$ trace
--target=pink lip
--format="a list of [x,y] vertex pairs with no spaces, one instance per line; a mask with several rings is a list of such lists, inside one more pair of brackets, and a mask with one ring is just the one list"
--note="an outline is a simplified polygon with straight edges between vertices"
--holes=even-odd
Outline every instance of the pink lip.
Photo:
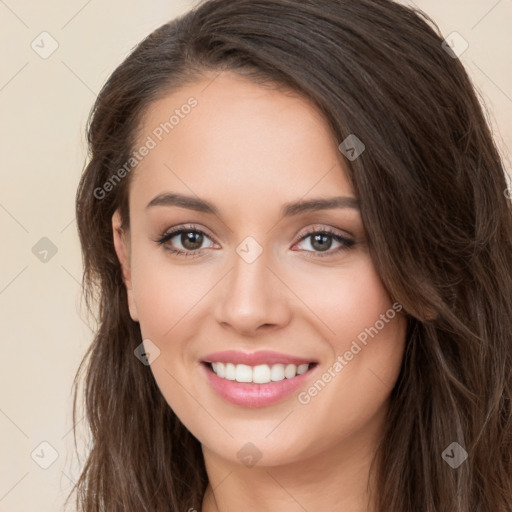
[[271,351],[261,351],[250,353],[232,350],[216,352],[204,357],[203,362],[220,362],[238,364],[245,364],[251,366],[255,366],[261,364],[266,364],[270,365],[282,363],[283,364],[294,364],[298,366],[307,363],[316,363],[317,361]]
[[235,405],[254,408],[267,406],[279,402],[305,384],[312,375],[316,373],[317,365],[311,368],[305,373],[296,376],[290,379],[263,384],[247,383],[241,383],[218,377],[211,369],[209,365],[202,363],[202,367],[212,387],[222,398]]
[[207,363],[216,362],[239,364],[246,364],[250,366],[255,366],[259,364],[294,364],[298,366],[307,363],[318,363],[315,361],[270,351],[262,351],[251,353],[246,353],[232,350],[213,353],[205,357],[201,365],[212,388],[225,400],[236,405],[255,408],[267,406],[278,402],[295,391],[306,383],[319,365],[315,364],[306,372],[290,379],[262,384],[248,383],[242,383],[218,377]]

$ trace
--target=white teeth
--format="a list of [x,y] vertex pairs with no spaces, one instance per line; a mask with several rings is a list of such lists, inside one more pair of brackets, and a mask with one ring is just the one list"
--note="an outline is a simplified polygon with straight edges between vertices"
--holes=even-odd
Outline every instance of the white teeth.
[[308,370],[309,366],[309,364],[302,364],[297,367],[297,374],[299,375],[304,373]]
[[216,368],[218,376],[224,378],[225,378],[225,366],[222,362],[218,362],[220,363],[217,363],[217,368]]
[[280,381],[284,380],[285,378],[290,379],[298,375],[305,373],[309,369],[310,365],[306,363],[298,366],[293,364],[275,364],[271,366],[266,364],[251,366],[243,364],[239,364],[216,362],[218,363],[211,363],[213,371],[220,377],[229,380],[233,380],[244,383],[256,383],[261,384]]
[[263,365],[258,365],[253,368],[253,372],[252,381],[255,383],[267,383],[271,381],[271,370],[269,366],[265,364]]
[[285,368],[284,373],[285,377],[289,379],[289,378],[293,378],[296,374],[297,368],[297,366],[292,364],[288,364]]
[[282,364],[276,364],[272,366],[271,371],[271,380],[274,381],[280,381],[284,379],[285,378],[284,365]]
[[247,383],[252,381],[253,373],[252,369],[250,366],[242,364],[237,364],[235,370],[235,380],[238,382],[245,382]]
[[236,376],[236,369],[234,364],[232,363],[227,363],[225,366],[225,378],[229,380],[235,380]]

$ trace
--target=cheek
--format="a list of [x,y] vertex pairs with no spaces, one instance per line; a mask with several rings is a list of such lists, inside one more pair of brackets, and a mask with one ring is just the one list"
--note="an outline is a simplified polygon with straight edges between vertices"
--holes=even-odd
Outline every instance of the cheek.
[[195,316],[199,310],[200,300],[212,287],[208,280],[212,271],[200,265],[182,265],[170,262],[164,250],[146,250],[134,248],[132,255],[132,287],[138,315],[142,338],[151,340],[160,350],[159,356],[153,361],[150,368],[158,386],[169,405],[186,425],[194,425],[197,417],[205,413],[196,402],[190,400],[190,390],[195,394],[189,381],[190,364],[193,359],[190,350],[190,341],[198,331]]
[[[348,277],[338,280],[338,289],[323,300],[317,300],[318,312],[322,319],[317,325],[321,328],[332,354],[315,380],[297,396],[301,413],[304,417],[303,436],[316,439],[310,450],[319,451],[327,449],[342,436],[348,437],[363,431],[368,424],[384,421],[385,408],[400,371],[405,346],[406,320],[402,313],[400,304],[392,302],[373,266],[368,262]],[[324,322],[329,328],[322,326]],[[317,435],[321,430],[322,436]]]
[[139,318],[141,330],[144,337],[162,339],[169,335],[178,323],[190,321],[190,316],[194,314],[194,306],[212,287],[209,280],[211,276],[211,270],[200,265],[180,265],[169,261],[163,249],[156,251],[142,251],[132,253],[132,280],[133,294]]
[[394,338],[391,331],[395,331],[394,327],[397,322],[393,322],[397,312],[392,307],[392,301],[372,263],[369,258],[364,260],[359,272],[354,272],[344,283],[344,292],[337,303],[340,310],[339,316],[332,319],[335,324],[335,330],[341,339],[359,340],[363,345],[367,336],[376,335],[376,328],[382,339]]
[[[307,298],[307,303],[313,312],[316,328],[326,342],[330,353],[324,365],[324,373],[319,375],[319,383],[312,388],[304,390],[301,403],[315,402],[314,407],[329,409],[332,403],[344,403],[356,416],[360,414],[362,420],[384,401],[394,385],[402,363],[406,332],[406,321],[399,302],[393,303],[369,257],[360,259],[348,268],[339,268],[323,275],[310,276],[303,281],[303,286],[298,293]],[[337,420],[341,422],[345,410]],[[338,417],[336,412],[332,417]]]
[[390,390],[394,384],[401,365],[405,340],[406,321],[401,312],[402,306],[397,302],[393,303],[370,259],[362,260],[359,272],[355,272],[343,282],[343,291],[337,303],[337,315],[333,314],[331,320],[335,334],[330,337],[331,343],[336,352],[336,356],[342,356],[343,369],[341,373],[345,373],[346,383],[356,396],[360,393],[357,386],[363,386],[367,389],[374,388],[375,397]]
[[304,302],[312,313],[311,318],[316,318],[316,324],[319,330],[337,351],[344,350],[349,340],[354,339],[367,328],[371,327],[392,305],[391,299],[374,267],[372,260],[368,255],[359,255],[347,264],[338,267],[324,268],[315,272],[307,271],[303,269],[295,269],[295,274],[287,277],[293,284],[294,291]]

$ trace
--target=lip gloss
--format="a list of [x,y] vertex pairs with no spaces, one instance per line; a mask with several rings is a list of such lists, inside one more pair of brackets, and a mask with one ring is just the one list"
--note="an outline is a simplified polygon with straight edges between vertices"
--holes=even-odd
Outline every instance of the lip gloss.
[[279,402],[290,395],[299,388],[304,385],[316,370],[316,366],[311,367],[304,373],[289,379],[261,384],[251,383],[243,383],[219,377],[214,373],[208,365],[202,364],[203,369],[212,388],[224,399],[233,404],[245,407],[264,407]]

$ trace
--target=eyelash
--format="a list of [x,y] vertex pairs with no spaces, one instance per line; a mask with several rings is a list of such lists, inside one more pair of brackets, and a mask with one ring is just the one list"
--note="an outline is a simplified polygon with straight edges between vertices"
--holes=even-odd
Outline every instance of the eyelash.
[[[331,236],[336,241],[342,244],[338,249],[326,251],[312,251],[306,250],[305,253],[314,253],[314,256],[307,257],[328,257],[334,254],[343,252],[353,247],[356,243],[355,241],[342,236],[328,228],[324,228],[314,227],[300,238],[294,245],[301,242],[314,235],[319,234]],[[191,233],[201,234],[211,239],[205,232],[193,226],[183,226],[169,232],[163,232],[155,242],[162,246],[174,237],[183,233]],[[197,249],[193,251],[185,251],[168,246],[163,248],[176,255],[186,257],[199,257],[202,253],[203,249]]]

